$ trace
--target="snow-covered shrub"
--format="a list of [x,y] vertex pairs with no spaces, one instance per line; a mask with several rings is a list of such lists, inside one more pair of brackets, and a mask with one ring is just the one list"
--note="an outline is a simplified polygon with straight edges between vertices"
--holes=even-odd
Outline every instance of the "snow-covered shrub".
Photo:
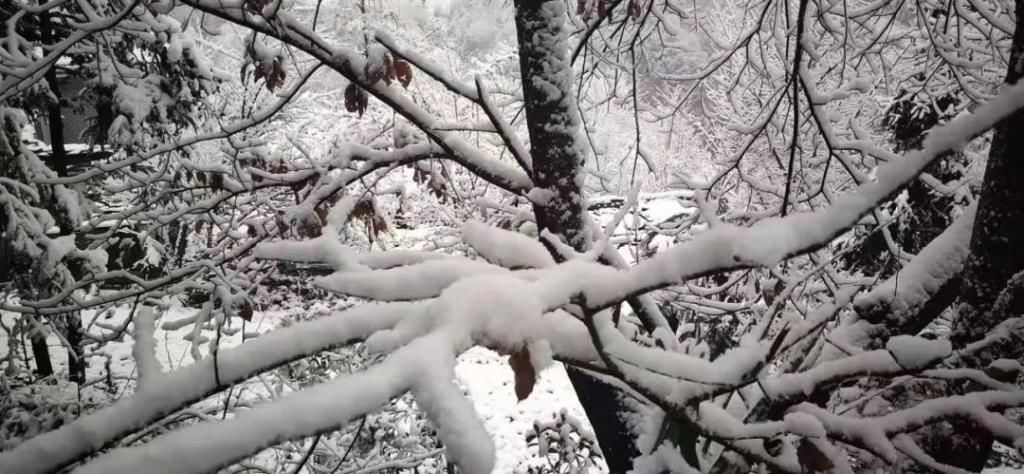
[[535,420],[532,432],[525,435],[529,445],[536,450],[537,459],[528,461],[525,472],[532,474],[551,473],[561,474],[574,473],[586,473],[595,470],[598,462],[602,457],[596,438],[581,422],[573,417],[563,408],[553,420]]

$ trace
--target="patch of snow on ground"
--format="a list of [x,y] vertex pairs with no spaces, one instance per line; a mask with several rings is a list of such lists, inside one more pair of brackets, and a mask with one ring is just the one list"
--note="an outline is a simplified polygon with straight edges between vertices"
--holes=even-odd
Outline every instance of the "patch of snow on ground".
[[[497,458],[494,473],[523,473],[528,466],[543,463],[536,455],[536,447],[528,447],[525,436],[532,431],[534,420],[553,421],[563,408],[583,422],[586,430],[592,430],[561,363],[555,363],[541,374],[529,398],[517,403],[514,387],[513,374],[506,357],[484,348],[474,348],[461,355],[455,370],[459,383],[464,387],[495,444]],[[93,355],[87,370],[87,380],[98,382],[97,388],[105,386],[106,379],[114,382],[115,398],[127,395],[135,386],[130,380],[136,376],[136,365],[132,356],[133,334],[130,325],[121,339],[109,342]],[[190,327],[169,331],[159,327],[162,323],[192,316],[199,310],[174,304],[158,319],[155,334],[156,356],[164,372],[193,364],[189,343],[183,338],[190,333]],[[275,320],[285,318],[286,311],[267,311],[254,314],[253,323],[246,325],[246,332],[263,332],[276,325]],[[55,371],[66,371],[67,354],[57,337],[51,333],[48,340]],[[99,321],[111,325],[120,325],[128,316],[130,307],[122,306],[99,316]],[[242,330],[231,335],[222,335],[222,348],[240,344]],[[92,311],[82,311],[83,324],[88,325],[97,315]],[[6,354],[7,343],[5,334],[0,334],[0,358]],[[112,380],[107,378],[104,356],[110,358]],[[4,323],[12,324],[16,315],[3,313]],[[109,333],[94,326],[89,330],[94,333]],[[82,396],[88,401],[94,392],[85,391]],[[605,472],[601,469],[592,469],[591,473]],[[204,344],[203,355],[209,357]]]
[[[592,429],[573,390],[567,374],[562,364],[556,363],[542,373],[530,396],[521,402],[516,401],[512,371],[506,357],[484,348],[473,348],[461,356],[455,369],[457,377],[468,393],[494,442],[497,456],[494,473],[525,472],[528,461],[536,456],[535,448],[528,448],[525,435],[532,430],[534,420],[552,421],[562,408],[566,408],[570,414],[585,422],[588,430]],[[590,472],[603,472],[595,469]]]

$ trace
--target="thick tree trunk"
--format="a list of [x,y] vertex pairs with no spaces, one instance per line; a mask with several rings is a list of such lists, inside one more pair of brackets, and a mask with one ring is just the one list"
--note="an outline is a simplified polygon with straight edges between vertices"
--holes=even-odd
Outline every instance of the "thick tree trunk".
[[583,229],[582,165],[585,157],[578,139],[580,120],[572,92],[572,67],[568,57],[568,42],[564,28],[565,8],[563,2],[550,0],[516,0],[516,18],[525,112],[530,139],[534,182],[537,187],[551,192],[552,198],[545,205],[535,207],[539,226],[561,237],[574,248],[582,249],[589,243]]
[[[1024,162],[1018,154],[1024,147],[1024,111],[1018,111],[997,126],[994,133],[979,199],[970,248],[971,253],[964,270],[963,284],[959,301],[959,316],[954,323],[952,338],[955,347],[959,347],[982,338],[1006,318],[1024,313],[1024,307],[1018,299],[1013,307],[998,311],[993,310],[997,299],[1014,275],[1024,270],[1024,214],[1024,186]],[[950,430],[957,435],[939,439],[937,448],[933,450],[938,460],[972,471],[981,471],[991,452],[993,438],[987,430],[969,421],[959,420],[951,423]],[[1024,0],[1017,0],[1015,5],[1016,25],[1005,83],[1016,84],[1024,73]],[[1019,347],[1016,354],[986,354],[968,362],[977,368],[986,365],[993,359],[999,357],[1017,358],[1022,354]],[[955,386],[949,389],[956,391],[970,390],[970,387]]]
[[[572,92],[572,68],[569,58],[568,38],[564,26],[566,16],[565,3],[561,0],[516,0],[516,21],[526,120],[530,138],[534,183],[552,197],[545,203],[534,207],[538,226],[560,237],[575,249],[584,250],[590,243],[585,227],[581,168],[585,155],[579,143],[580,120]],[[569,377],[584,409],[593,426],[610,471],[615,473],[628,471],[636,451],[630,431],[620,417],[626,410],[616,390],[578,371],[569,369]]]
[[[1018,111],[997,126],[992,141],[977,210],[971,244],[971,256],[967,262],[961,298],[961,316],[954,328],[954,343],[961,344],[978,340],[999,323],[1006,315],[994,313],[991,309],[998,296],[1012,276],[1024,269],[1024,226],[1024,187],[1024,161],[1018,155],[1024,148],[1024,111]],[[1024,74],[1024,64],[1022,56],[1024,49],[1024,0],[1017,0],[1015,8],[1017,19],[1006,80],[1007,84],[1015,84]],[[1013,313],[1018,313],[1021,308],[1014,308]]]

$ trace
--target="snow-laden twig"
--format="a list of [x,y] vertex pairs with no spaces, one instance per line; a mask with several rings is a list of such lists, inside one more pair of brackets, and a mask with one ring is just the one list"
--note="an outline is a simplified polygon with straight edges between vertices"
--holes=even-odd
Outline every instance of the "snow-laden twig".
[[98,447],[108,446],[122,437],[179,409],[263,371],[326,349],[362,339],[376,331],[394,325],[402,316],[414,316],[426,307],[421,303],[394,303],[385,305],[372,304],[360,306],[326,318],[278,329],[235,348],[222,350],[219,355],[219,369],[222,386],[217,386],[214,381],[212,359],[207,358],[194,364],[163,375],[150,386],[150,390],[121,400],[108,407],[82,417],[54,431],[37,436],[0,455],[0,472],[42,473],[54,471],[91,453]]
[[490,92],[485,86],[481,77],[477,76],[475,80],[480,105],[498,133],[506,147],[519,164],[528,174],[532,174],[533,170],[532,158],[529,150],[515,132],[511,125],[500,115],[500,111],[492,102],[490,96]]
[[148,391],[151,386],[155,386],[162,374],[162,367],[156,357],[156,341],[154,337],[155,323],[155,313],[153,307],[144,305],[134,314],[133,329],[133,334],[135,341],[133,345],[133,355],[138,368],[138,383],[140,391]]

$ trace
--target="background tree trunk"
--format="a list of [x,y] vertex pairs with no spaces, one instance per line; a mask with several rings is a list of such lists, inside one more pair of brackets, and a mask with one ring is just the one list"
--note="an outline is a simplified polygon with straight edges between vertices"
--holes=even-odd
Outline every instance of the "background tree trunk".
[[[64,131],[64,125],[62,113],[63,103],[59,79],[57,75],[57,67],[52,67],[46,72],[45,79],[57,101],[47,105],[48,124],[51,148],[51,161],[50,165],[59,177],[66,177],[68,173]],[[65,339],[69,345],[68,350],[68,379],[73,382],[84,383],[85,379],[85,363],[81,348],[82,335],[81,318],[79,313],[73,312],[54,317],[61,323],[56,325],[64,332]],[[42,41],[46,44],[55,44],[51,16],[48,11],[40,14],[40,27]],[[76,230],[77,222],[66,222],[61,226],[60,235],[70,235]]]
[[36,366],[35,374],[39,377],[47,377],[52,375],[53,371],[45,335],[42,331],[33,331],[30,339],[33,356]]
[[[565,4],[562,0],[516,0],[516,23],[526,120],[530,139],[534,183],[537,187],[550,192],[551,199],[542,205],[534,205],[538,227],[559,236],[576,250],[586,250],[590,240],[585,228],[581,169],[584,159],[584,153],[578,142],[580,125],[579,115],[572,91],[572,68],[569,58],[568,37],[563,25],[566,17]],[[592,425],[610,471],[616,473],[628,471],[637,452],[630,431],[620,417],[626,410],[615,389],[577,370],[568,369],[569,378]]]

